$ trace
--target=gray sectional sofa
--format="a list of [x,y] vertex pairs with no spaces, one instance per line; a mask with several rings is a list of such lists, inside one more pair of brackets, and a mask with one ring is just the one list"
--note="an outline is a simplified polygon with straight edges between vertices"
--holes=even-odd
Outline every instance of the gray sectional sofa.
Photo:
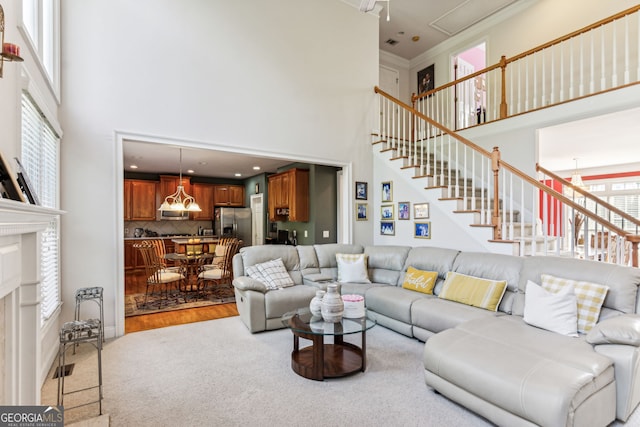
[[[424,361],[426,385],[499,425],[518,426],[604,426],[615,420],[626,421],[640,401],[640,323],[638,293],[640,269],[582,260],[551,257],[518,257],[486,253],[473,253],[433,247],[372,246],[325,244],[298,247],[277,245],[245,247],[233,259],[235,295],[240,317],[251,332],[282,328],[281,317],[285,312],[308,305],[316,290],[338,279],[336,253],[366,253],[370,283],[341,283],[342,294],[355,293],[364,295],[368,316],[379,324],[402,334],[425,341]],[[573,338],[531,326],[523,321],[526,284],[528,280],[540,283],[541,273],[598,283],[609,287],[597,324],[589,333]],[[507,280],[507,289],[496,312],[438,298],[446,274],[451,271],[492,280]],[[245,275],[247,267],[281,257],[294,283],[291,287],[268,291],[264,284]],[[408,267],[439,272],[433,296],[402,288],[404,277]]]

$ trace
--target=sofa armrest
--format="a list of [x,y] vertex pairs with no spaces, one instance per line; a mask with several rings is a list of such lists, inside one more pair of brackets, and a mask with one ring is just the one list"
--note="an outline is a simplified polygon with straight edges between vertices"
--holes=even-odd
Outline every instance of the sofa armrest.
[[586,341],[591,344],[619,344],[635,346],[640,346],[640,315],[634,314],[625,314],[604,320],[596,324],[586,335]]
[[241,290],[251,290],[263,293],[267,293],[267,289],[265,284],[248,276],[240,276],[233,279],[233,286]]

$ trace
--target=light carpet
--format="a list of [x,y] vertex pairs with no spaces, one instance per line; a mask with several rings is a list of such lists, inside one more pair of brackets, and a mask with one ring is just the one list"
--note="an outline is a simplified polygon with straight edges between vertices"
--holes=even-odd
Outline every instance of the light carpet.
[[[291,370],[292,333],[287,329],[250,334],[238,316],[134,333],[106,342],[103,352],[104,392],[103,413],[109,415],[111,426],[197,426],[201,425],[244,426],[250,425],[309,426],[490,426],[488,422],[428,388],[424,382],[422,361],[423,343],[377,325],[367,333],[367,372],[321,382],[301,378]],[[50,380],[43,388],[43,404],[55,402],[55,381]],[[78,364],[95,364],[88,355]],[[359,337],[351,336],[346,339],[359,344]],[[67,381],[74,380],[75,372]]]

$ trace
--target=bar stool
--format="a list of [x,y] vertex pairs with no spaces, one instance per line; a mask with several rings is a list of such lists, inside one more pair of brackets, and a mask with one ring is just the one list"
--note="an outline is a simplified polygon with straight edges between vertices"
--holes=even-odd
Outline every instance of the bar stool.
[[[96,403],[99,403],[99,415],[102,415],[102,401],[103,397],[102,380],[102,362],[101,358],[102,342],[103,338],[102,333],[103,329],[99,319],[90,319],[88,320],[67,322],[63,324],[60,333],[60,340],[58,356],[58,397],[57,404],[64,407],[64,396],[98,388],[98,396],[97,400],[65,408],[67,410],[74,409]],[[69,346],[73,347],[75,352],[75,346],[81,343],[89,343],[95,347],[97,351],[98,385],[71,391],[65,391],[65,376],[63,372],[66,365],[66,353]]]
[[75,314],[74,321],[80,321],[80,307],[83,302],[88,301],[93,301],[99,306],[99,315],[100,325],[102,329],[101,332],[103,343],[104,341],[104,322],[103,299],[103,287],[86,287],[77,289],[75,293]]

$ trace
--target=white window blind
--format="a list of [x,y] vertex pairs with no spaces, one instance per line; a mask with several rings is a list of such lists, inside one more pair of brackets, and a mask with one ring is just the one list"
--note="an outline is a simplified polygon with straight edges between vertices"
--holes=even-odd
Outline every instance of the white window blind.
[[[22,94],[22,158],[21,162],[43,207],[58,208],[58,155],[59,137],[27,93]],[[59,269],[59,222],[57,218],[52,220],[47,228],[42,234],[41,285],[41,319],[43,323],[53,314],[60,302]]]

